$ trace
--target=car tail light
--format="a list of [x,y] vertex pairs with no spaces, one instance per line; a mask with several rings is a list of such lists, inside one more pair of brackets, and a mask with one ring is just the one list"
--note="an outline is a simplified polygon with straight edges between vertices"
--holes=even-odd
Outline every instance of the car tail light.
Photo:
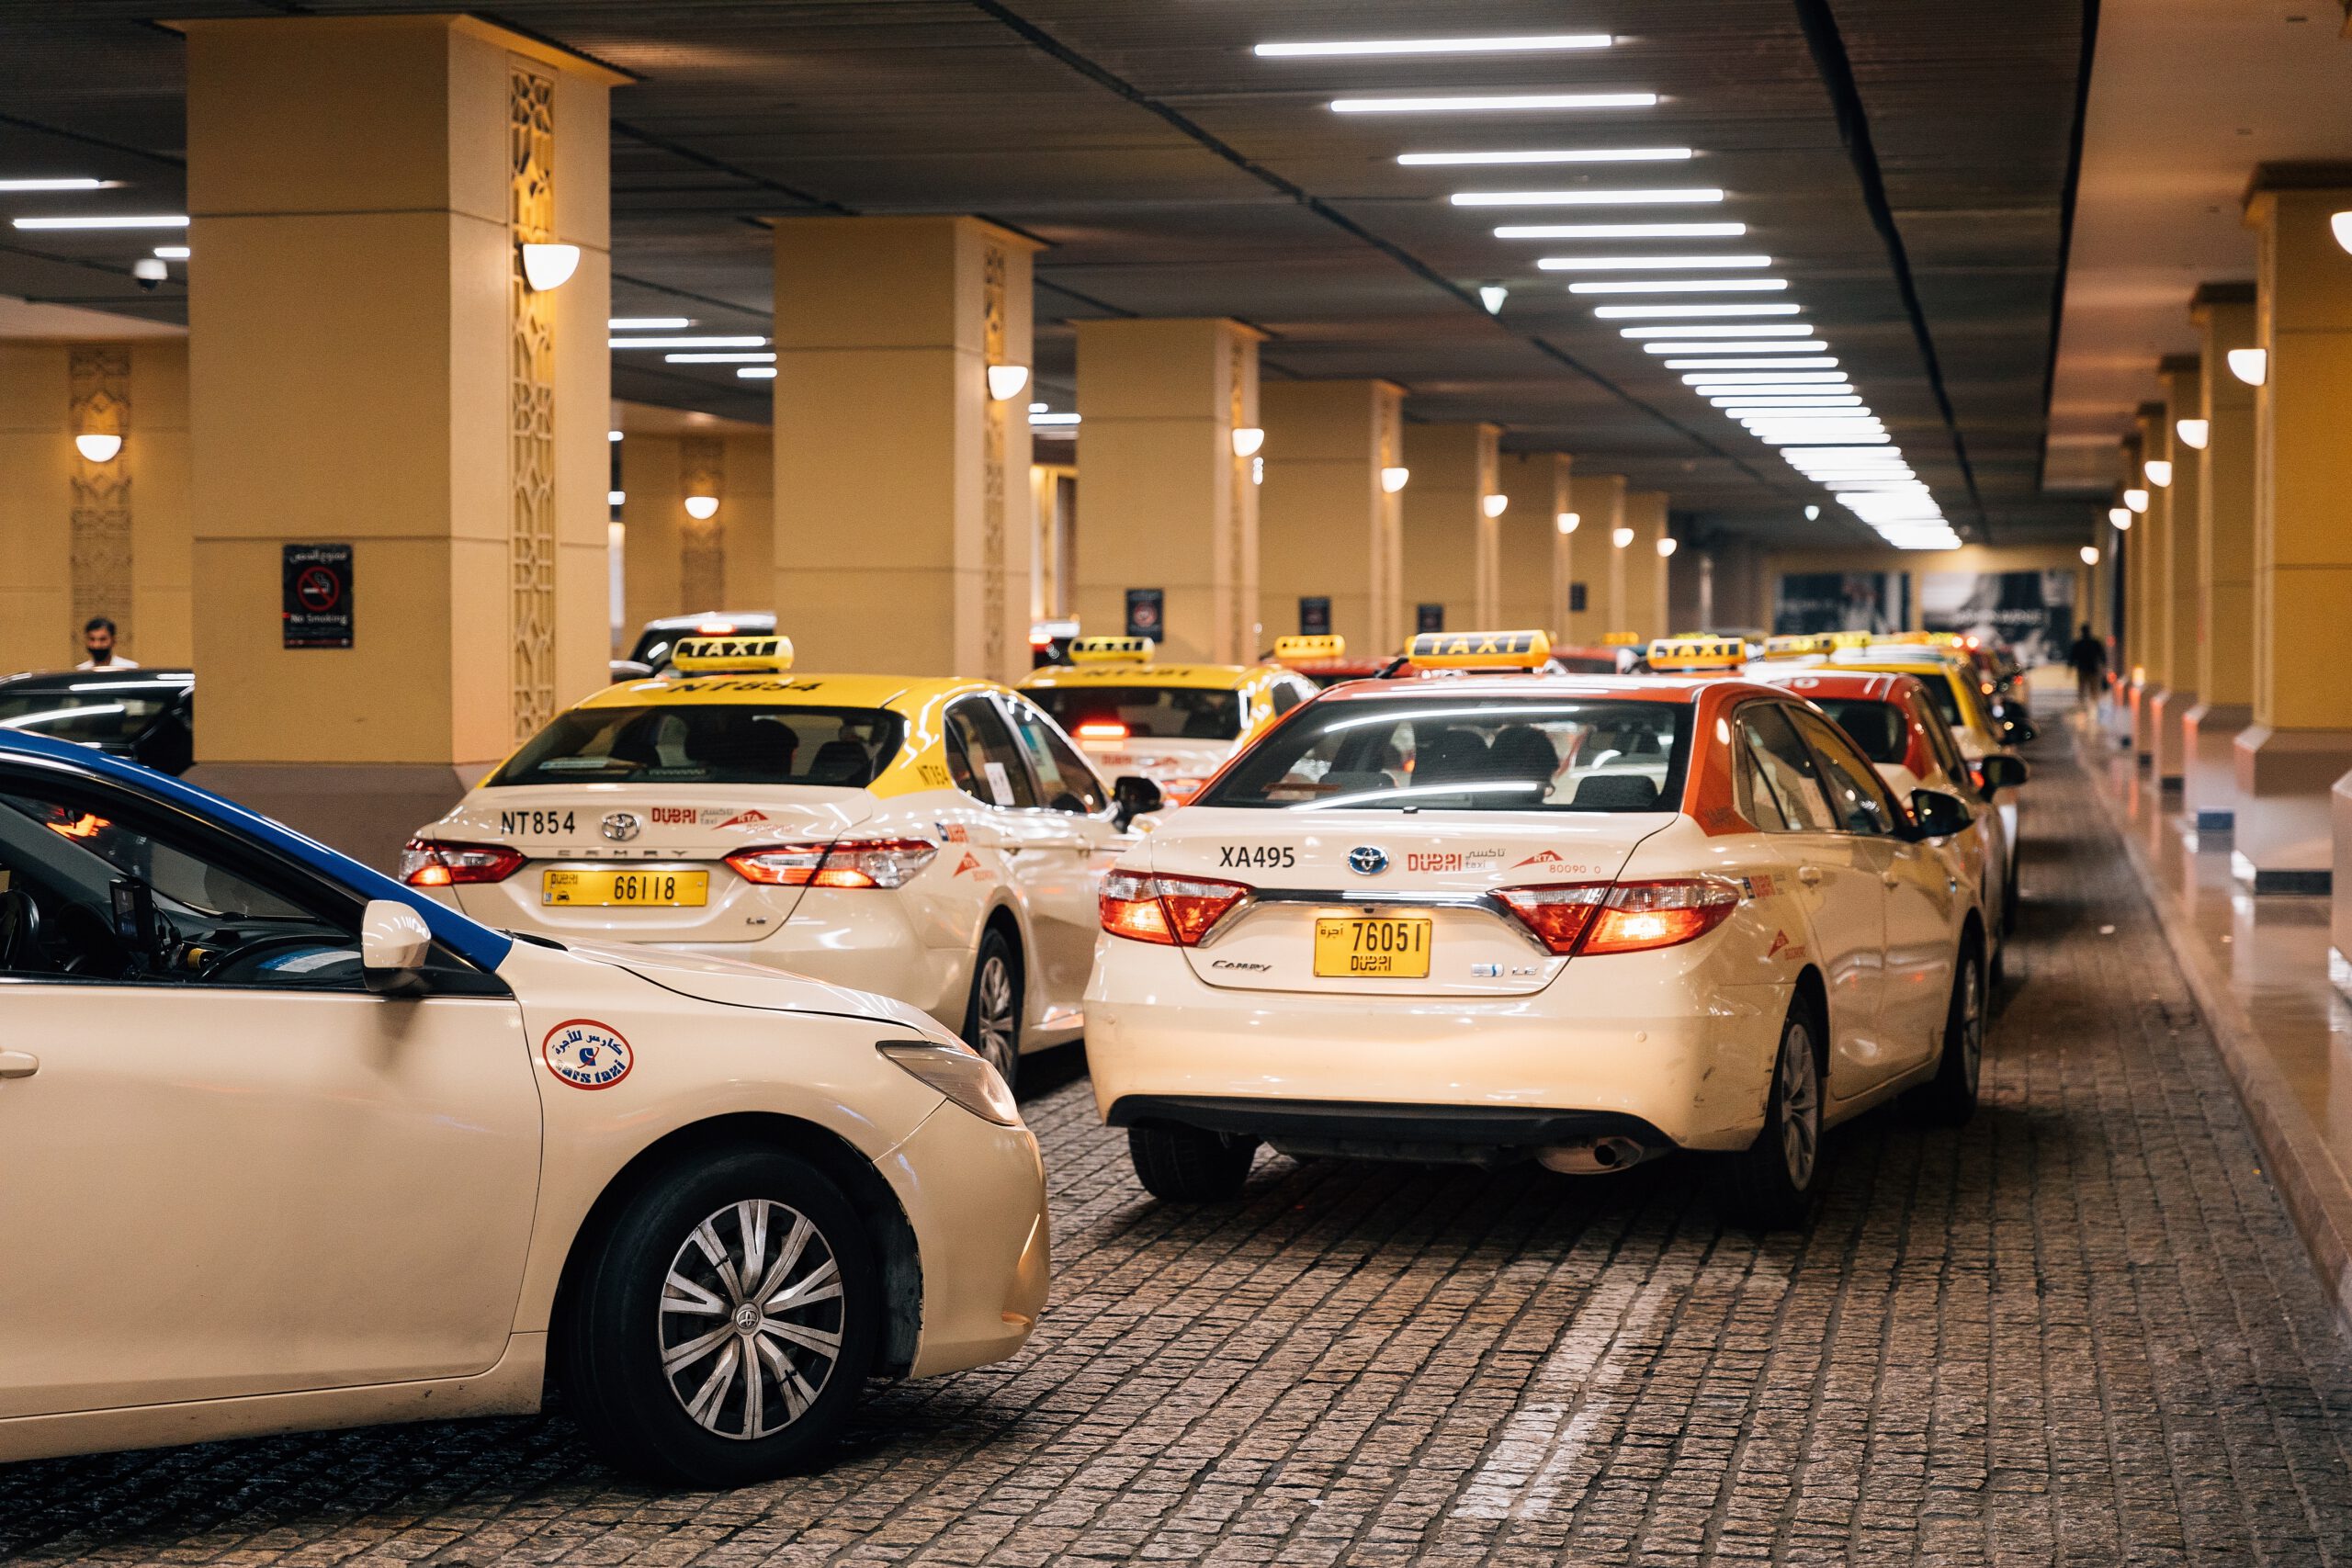
[[426,887],[499,883],[508,878],[525,863],[525,854],[506,845],[438,841],[413,839],[403,847],[399,869],[401,881],[411,886]]
[[1502,889],[1497,895],[1528,929],[1555,954],[1573,953],[1595,913],[1608,897],[1609,886],[1605,884],[1584,884],[1566,886]]
[[747,881],[768,886],[825,887],[841,889],[897,888],[910,880],[936,857],[939,846],[926,840],[891,839],[770,845],[737,851],[723,857],[728,864]]
[[1723,922],[1741,900],[1737,886],[1710,877],[1622,883],[1611,889],[1606,905],[1583,939],[1579,952],[1589,954],[1647,951],[1673,946],[1694,940]]
[[1114,871],[1104,880],[1099,898],[1102,928],[1110,934],[1162,945],[1193,946],[1227,914],[1248,897],[1252,889],[1244,885],[1207,878],[1163,876]]
[[1120,740],[1127,739],[1130,734],[1129,728],[1123,722],[1097,722],[1080,723],[1077,728],[1077,735],[1080,739]]

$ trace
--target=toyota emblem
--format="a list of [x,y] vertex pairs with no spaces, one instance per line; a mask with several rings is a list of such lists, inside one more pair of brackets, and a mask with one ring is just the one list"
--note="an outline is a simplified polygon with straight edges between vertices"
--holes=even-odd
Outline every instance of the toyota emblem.
[[1386,871],[1390,858],[1384,850],[1372,846],[1359,846],[1349,851],[1347,861],[1351,869],[1360,874],[1375,875]]
[[616,842],[626,842],[638,837],[641,828],[640,820],[636,814],[623,811],[606,814],[602,819],[601,829],[603,836]]

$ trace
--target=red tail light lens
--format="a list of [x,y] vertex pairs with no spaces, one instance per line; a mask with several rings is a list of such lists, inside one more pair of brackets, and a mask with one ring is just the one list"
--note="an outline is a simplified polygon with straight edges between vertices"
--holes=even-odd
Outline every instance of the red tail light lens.
[[1588,954],[1647,951],[1679,945],[1702,936],[1724,921],[1741,900],[1740,889],[1729,883],[1707,877],[1625,883],[1611,888],[1606,906],[1585,937],[1579,951]]
[[505,880],[524,864],[526,857],[520,852],[505,845],[451,842],[413,839],[403,847],[399,870],[401,881],[409,886],[426,888],[475,884],[494,884]]
[[1127,739],[1130,733],[1129,728],[1124,723],[1104,721],[1080,723],[1076,729],[1077,736],[1083,739],[1108,740],[1120,740]]
[[1608,884],[1584,884],[1555,886],[1502,889],[1497,895],[1554,954],[1572,953],[1598,909],[1602,906],[1609,893]]
[[1252,891],[1245,885],[1207,878],[1156,876],[1114,871],[1105,878],[1100,896],[1101,924],[1109,934],[1157,944],[1192,946]]
[[896,888],[910,881],[936,857],[939,846],[925,840],[890,839],[815,843],[787,843],[739,851],[723,857],[728,864],[747,881],[768,886],[828,887],[840,889]]

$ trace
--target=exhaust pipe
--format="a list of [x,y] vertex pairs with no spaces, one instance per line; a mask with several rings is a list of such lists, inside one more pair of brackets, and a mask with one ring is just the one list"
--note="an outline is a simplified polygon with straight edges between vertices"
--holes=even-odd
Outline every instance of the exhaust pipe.
[[1603,1174],[1624,1170],[1650,1156],[1654,1151],[1634,1139],[1617,1134],[1580,1140],[1538,1151],[1538,1162],[1547,1169],[1566,1174]]

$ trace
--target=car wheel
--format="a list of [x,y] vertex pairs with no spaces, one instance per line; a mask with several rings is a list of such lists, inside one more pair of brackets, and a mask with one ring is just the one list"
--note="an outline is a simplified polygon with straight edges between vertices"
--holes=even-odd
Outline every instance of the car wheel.
[[1936,1077],[1910,1093],[1912,1106],[1923,1119],[1940,1125],[1957,1126],[1968,1122],[1977,1107],[1985,1028],[1986,987],[1981,945],[1972,937],[1964,941],[1959,958]]
[[1792,1004],[1780,1041],[1763,1125],[1750,1148],[1726,1160],[1724,1173],[1726,1207],[1740,1224],[1754,1229],[1786,1229],[1804,1224],[1821,1174],[1823,1092],[1815,1040],[1815,1021],[1802,1003]]
[[698,1156],[664,1173],[626,1202],[575,1284],[562,1349],[567,1404],[594,1446],[618,1468],[657,1483],[716,1488],[741,1485],[806,1468],[831,1447],[857,1399],[882,1336],[883,1293],[870,1240],[849,1201],[831,1180],[808,1163],[779,1151],[742,1148]]
[[962,1037],[994,1067],[1011,1090],[1018,1088],[1022,1006],[1020,971],[1011,944],[999,930],[985,931],[978,953]]
[[1128,1129],[1130,1158],[1143,1187],[1157,1199],[1179,1202],[1208,1202],[1228,1201],[1240,1195],[1259,1145],[1256,1138],[1179,1126],[1138,1126]]

